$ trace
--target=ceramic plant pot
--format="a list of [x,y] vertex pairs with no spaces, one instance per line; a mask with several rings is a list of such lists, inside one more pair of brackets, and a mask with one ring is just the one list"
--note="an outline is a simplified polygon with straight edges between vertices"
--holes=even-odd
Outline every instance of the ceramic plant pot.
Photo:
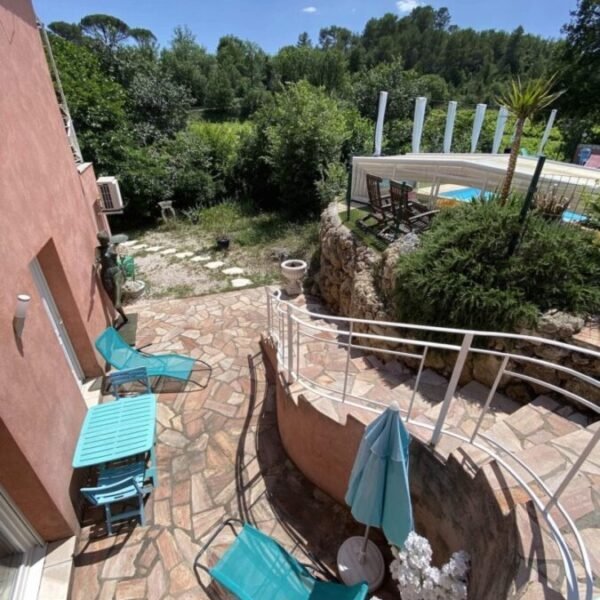
[[284,289],[288,296],[294,296],[300,294],[302,290],[301,283],[307,271],[307,264],[305,261],[297,259],[290,259],[281,263],[281,272],[284,279]]

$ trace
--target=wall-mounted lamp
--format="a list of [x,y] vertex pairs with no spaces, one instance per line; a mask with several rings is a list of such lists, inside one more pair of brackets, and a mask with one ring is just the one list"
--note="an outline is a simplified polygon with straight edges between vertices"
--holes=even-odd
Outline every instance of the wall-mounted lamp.
[[17,303],[15,315],[13,319],[13,329],[17,338],[21,338],[25,322],[26,315],[28,306],[31,299],[30,295],[24,294],[19,294],[17,297]]

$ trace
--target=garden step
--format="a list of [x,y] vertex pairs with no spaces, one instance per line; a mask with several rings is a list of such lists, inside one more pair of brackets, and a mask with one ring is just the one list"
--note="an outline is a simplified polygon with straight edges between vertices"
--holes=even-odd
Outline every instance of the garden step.
[[[544,483],[551,491],[557,488],[565,475],[592,437],[594,432],[600,425],[600,421],[596,423],[515,453],[512,455],[533,468]],[[560,500],[568,512],[572,510],[574,519],[584,518],[590,520],[591,507],[585,500],[586,492],[589,488],[591,494],[600,484],[600,446],[596,446],[581,467],[579,473],[563,493]],[[498,499],[500,505],[506,513],[516,505],[522,503],[525,493],[520,487],[516,479],[494,460],[483,466],[481,470]],[[541,487],[527,471],[516,462],[507,457],[507,461],[518,475],[540,495],[545,495]],[[591,521],[600,523],[600,510]]]
[[[503,456],[510,452],[515,453],[578,430],[587,423],[587,418],[582,414],[568,407],[563,406],[548,396],[541,395],[530,403],[520,408],[502,421],[496,423],[488,429],[482,428],[481,432],[487,437],[501,445],[505,450],[500,449],[479,436],[476,442],[499,456]],[[487,451],[465,444],[453,451],[454,457],[474,476],[479,468],[491,459]],[[563,410],[569,408],[568,412]]]
[[[477,382],[472,381],[460,389],[452,400],[446,418],[444,427],[461,436],[470,436],[474,431],[489,393],[489,388]],[[499,422],[504,420],[519,409],[519,404],[500,393],[496,393],[485,416],[481,427],[482,431],[489,429]],[[436,447],[436,452],[446,459],[453,451],[464,443],[461,439],[443,435]],[[435,424],[441,412],[444,403],[440,402],[415,419],[417,422]]]
[[[536,600],[540,598],[560,600],[567,597],[567,585],[564,567],[558,546],[554,539],[549,526],[543,515],[530,500],[514,508],[519,537],[517,545],[519,556],[519,563],[515,581],[532,581],[516,597],[520,600]],[[574,564],[580,598],[586,598],[585,572],[580,554],[572,545],[567,534],[565,536]],[[600,581],[596,578],[594,584],[594,598],[600,589]],[[593,545],[585,541],[589,552]],[[592,559],[592,570],[594,565]]]

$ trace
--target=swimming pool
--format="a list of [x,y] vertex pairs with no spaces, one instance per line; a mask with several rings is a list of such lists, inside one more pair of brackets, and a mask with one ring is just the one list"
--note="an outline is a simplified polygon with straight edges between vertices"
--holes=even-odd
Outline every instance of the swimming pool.
[[[439,196],[463,202],[471,202],[474,198],[478,198],[482,197],[486,200],[490,199],[494,194],[491,192],[483,191],[477,188],[470,187],[468,188],[461,188],[440,193]],[[562,219],[564,222],[581,223],[588,220],[587,216],[576,212],[565,210],[562,215]]]
[[467,188],[461,188],[453,190],[440,193],[439,195],[443,197],[452,199],[464,202],[471,202],[474,198],[478,198],[482,196],[484,199],[488,199],[492,196],[492,192],[482,192],[482,190],[472,187]]

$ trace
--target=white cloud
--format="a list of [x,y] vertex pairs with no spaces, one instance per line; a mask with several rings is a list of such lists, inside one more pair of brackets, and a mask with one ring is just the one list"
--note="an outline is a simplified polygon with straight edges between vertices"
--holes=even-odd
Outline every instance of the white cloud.
[[317,12],[317,8],[313,6],[308,6],[304,8],[303,7],[302,12],[309,13],[315,13]]
[[421,0],[399,0],[395,3],[399,12],[404,13],[410,12],[417,7],[422,5]]

